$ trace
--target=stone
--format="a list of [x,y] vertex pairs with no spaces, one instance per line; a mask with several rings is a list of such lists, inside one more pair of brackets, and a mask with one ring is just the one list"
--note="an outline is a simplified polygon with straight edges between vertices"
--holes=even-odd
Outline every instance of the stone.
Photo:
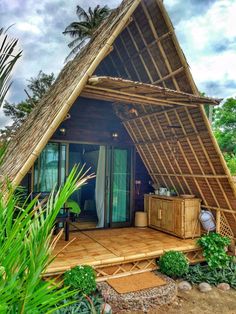
[[200,291],[204,293],[207,292],[211,291],[212,289],[211,285],[205,282],[203,282],[199,284],[198,287]]
[[101,306],[101,313],[107,314],[111,314],[112,313],[112,309],[110,305],[107,303],[103,303]]
[[167,284],[148,289],[120,294],[113,289],[107,282],[100,282],[96,285],[102,296],[103,296],[107,303],[111,305],[113,314],[114,313],[120,312],[124,313],[128,313],[129,311],[136,312],[146,313],[155,309],[157,309],[162,305],[169,304],[175,301],[177,293],[177,286],[176,282],[172,279],[160,273],[155,272],[162,278],[166,281]]
[[181,281],[180,283],[179,281],[178,288],[179,290],[184,291],[190,291],[192,288],[191,284],[187,281]]
[[227,283],[221,283],[217,285],[217,288],[223,291],[227,291],[230,290],[230,285]]

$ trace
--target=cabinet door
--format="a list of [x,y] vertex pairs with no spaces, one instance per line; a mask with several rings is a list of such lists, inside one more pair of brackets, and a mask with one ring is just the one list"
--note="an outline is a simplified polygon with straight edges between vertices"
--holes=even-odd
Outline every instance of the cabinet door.
[[162,203],[162,215],[161,224],[161,228],[166,230],[167,231],[174,232],[174,212],[173,201],[163,200]]
[[173,202],[173,214],[174,226],[174,230],[173,230],[176,235],[181,237],[184,236],[184,221],[183,223],[184,217],[184,202],[180,201],[177,201]]
[[153,226],[160,227],[161,223],[161,214],[162,208],[161,210],[162,205],[162,201],[158,199],[153,198],[151,199],[150,210],[150,224]]

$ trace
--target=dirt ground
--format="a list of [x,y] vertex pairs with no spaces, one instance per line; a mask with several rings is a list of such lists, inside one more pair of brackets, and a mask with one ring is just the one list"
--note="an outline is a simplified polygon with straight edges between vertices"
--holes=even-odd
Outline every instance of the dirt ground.
[[[211,292],[205,293],[201,293],[195,286],[191,291],[187,292],[178,292],[178,295],[176,299],[172,304],[163,306],[157,310],[149,311],[148,314],[236,314],[236,290],[231,289],[230,291],[222,291],[214,287]],[[140,314],[142,313],[136,312],[132,312],[132,314]]]
[[214,287],[211,292],[205,293],[200,292],[195,286],[191,291],[187,292],[179,292],[176,300],[172,304],[161,307],[158,311],[153,311],[149,313],[152,314],[156,313],[160,314],[190,314],[188,313],[195,314],[236,314],[236,290],[222,291]]

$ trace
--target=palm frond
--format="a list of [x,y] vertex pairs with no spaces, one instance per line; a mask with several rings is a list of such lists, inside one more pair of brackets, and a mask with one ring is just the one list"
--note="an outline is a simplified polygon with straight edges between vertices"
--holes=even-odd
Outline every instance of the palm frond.
[[12,70],[15,64],[20,57],[21,57],[22,51],[18,51],[17,48],[18,40],[16,39],[10,39],[8,34],[5,32],[3,28],[1,28],[0,31],[0,106],[1,106],[6,95],[11,85],[11,80],[10,78]]
[[[83,166],[79,171],[76,166],[72,171],[64,185],[57,191],[52,192],[47,202],[39,202],[37,197],[27,204],[23,202],[22,208],[18,205],[21,198],[21,193],[16,194],[9,183],[5,183],[4,192],[0,188],[0,293],[1,297],[0,302],[0,313],[15,313],[28,314],[53,313],[61,302],[65,299],[69,298],[74,295],[78,291],[70,291],[66,288],[60,288],[58,283],[51,281],[43,281],[41,276],[53,259],[52,252],[55,240],[52,245],[52,231],[56,217],[63,205],[72,194],[86,182],[92,176],[85,172]],[[66,304],[59,306],[66,306]]]
[[76,9],[76,13],[80,21],[80,19],[87,20],[88,22],[89,18],[89,15],[87,13],[81,6],[77,5]]

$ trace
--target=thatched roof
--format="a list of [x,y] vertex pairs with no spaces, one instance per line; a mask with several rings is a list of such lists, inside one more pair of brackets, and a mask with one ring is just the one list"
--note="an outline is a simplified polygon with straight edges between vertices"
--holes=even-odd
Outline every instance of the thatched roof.
[[[121,77],[125,79],[147,83],[198,96],[199,94],[191,75],[187,62],[176,38],[173,27],[161,0],[125,0],[99,29],[87,47],[71,62],[67,64],[49,92],[31,114],[9,146],[5,161],[0,170],[18,185],[59,125],[93,74],[101,76]],[[179,193],[190,193],[202,198],[204,206],[220,213],[221,222],[217,229],[224,234],[236,235],[236,189],[222,155],[214,137],[202,106],[174,106],[167,108],[163,105],[141,103],[133,105],[136,115],[125,109],[125,105],[117,104],[115,109],[134,142],[139,153],[154,182],[160,185],[176,188]],[[179,126],[176,128],[170,128],[166,126]]]

